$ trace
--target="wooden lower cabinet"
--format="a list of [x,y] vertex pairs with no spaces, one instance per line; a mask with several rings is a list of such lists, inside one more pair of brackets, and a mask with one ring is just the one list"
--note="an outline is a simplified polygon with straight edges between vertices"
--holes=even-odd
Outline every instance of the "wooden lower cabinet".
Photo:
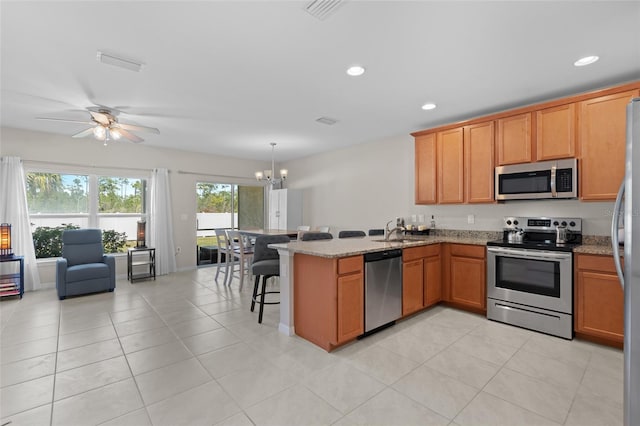
[[402,293],[402,315],[405,316],[418,311],[423,308],[423,289],[424,285],[423,264],[423,259],[417,259],[406,262],[403,262],[402,277],[403,292]]
[[337,283],[337,343],[345,342],[353,339],[364,333],[364,319],[363,315],[364,309],[364,284],[363,275],[361,272],[338,276]]
[[355,338],[364,333],[364,272],[363,255],[335,259],[301,254],[296,254],[294,258],[294,285],[293,296],[295,333],[328,351]]
[[426,307],[436,304],[442,300],[442,282],[440,244],[434,246],[429,255],[423,259],[424,276],[423,299],[423,306]]
[[577,254],[575,265],[575,301],[574,324],[576,333],[582,337],[590,337],[602,343],[607,343],[621,348],[624,336],[624,295],[617,275],[612,257],[581,254]]
[[440,302],[442,293],[440,244],[429,245],[403,249],[403,316],[409,315],[431,305]]
[[484,246],[480,246],[460,244],[447,244],[445,248],[445,263],[447,267],[445,281],[446,293],[445,300],[460,308],[467,308],[472,311],[486,313],[486,255]]

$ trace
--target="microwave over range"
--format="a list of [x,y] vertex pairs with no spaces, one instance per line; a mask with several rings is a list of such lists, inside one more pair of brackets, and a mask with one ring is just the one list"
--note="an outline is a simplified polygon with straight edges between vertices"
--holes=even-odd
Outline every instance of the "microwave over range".
[[496,200],[518,200],[567,198],[577,198],[578,194],[577,165],[577,159],[567,159],[524,164],[500,166],[495,168],[495,193]]

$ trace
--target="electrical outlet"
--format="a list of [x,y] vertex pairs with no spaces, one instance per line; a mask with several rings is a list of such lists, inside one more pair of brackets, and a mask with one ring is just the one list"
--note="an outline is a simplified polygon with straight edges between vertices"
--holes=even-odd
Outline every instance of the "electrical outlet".
[[475,222],[475,216],[473,214],[469,214],[467,218],[468,224],[474,224]]

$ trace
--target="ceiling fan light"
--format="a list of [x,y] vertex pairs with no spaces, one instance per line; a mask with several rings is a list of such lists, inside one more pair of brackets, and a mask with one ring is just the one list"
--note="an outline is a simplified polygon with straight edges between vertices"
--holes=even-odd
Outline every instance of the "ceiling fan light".
[[110,132],[111,138],[114,140],[119,140],[122,136],[122,135],[118,129],[111,129]]
[[106,136],[106,130],[103,126],[99,125],[95,127],[94,126],[93,133],[95,138],[99,140],[104,140]]

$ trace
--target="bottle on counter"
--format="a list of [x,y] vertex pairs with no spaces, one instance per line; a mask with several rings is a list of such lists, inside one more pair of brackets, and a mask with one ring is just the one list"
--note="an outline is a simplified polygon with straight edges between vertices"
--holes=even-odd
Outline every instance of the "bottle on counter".
[[433,214],[431,218],[430,227],[431,229],[435,229],[436,225],[435,218],[434,220],[434,216]]

